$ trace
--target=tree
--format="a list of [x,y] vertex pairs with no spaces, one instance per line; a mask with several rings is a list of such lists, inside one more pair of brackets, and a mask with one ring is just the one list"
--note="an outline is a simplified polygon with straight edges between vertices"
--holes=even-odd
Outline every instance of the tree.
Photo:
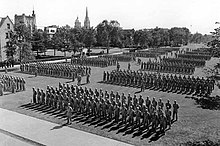
[[89,54],[91,51],[90,50],[92,45],[96,43],[95,32],[96,31],[92,28],[88,29],[83,29],[83,33],[82,34],[83,36],[82,41],[86,48],[87,46],[88,49]]
[[70,37],[71,49],[74,53],[74,54],[79,51],[81,50],[79,49],[85,46],[85,45],[83,41],[83,38],[84,34],[83,36],[84,31],[83,30],[85,29],[81,28],[72,28],[70,31]]
[[122,30],[121,32],[121,36],[122,46],[125,47],[130,47],[134,45],[134,36],[135,30],[133,29],[128,29],[126,30]]
[[33,51],[37,51],[37,55],[38,57],[38,53],[41,52],[45,52],[46,50],[47,41],[47,37],[45,36],[43,31],[38,30],[33,33],[32,42],[32,49]]
[[215,30],[214,28],[214,32],[211,32],[213,39],[214,40],[211,40],[208,44],[208,46],[211,48],[207,48],[208,50],[213,56],[218,57],[220,56],[220,28],[216,28]]
[[8,45],[6,47],[6,54],[8,59],[11,58],[15,59],[14,58],[14,56],[17,56],[18,60],[22,61],[32,59],[30,60],[34,59],[34,56],[32,52],[31,40],[32,34],[31,30],[23,24],[19,25],[20,26],[15,27],[14,32],[11,32],[11,36],[9,40]]
[[16,50],[18,46],[17,45],[17,40],[15,32],[12,31],[10,32],[11,36],[10,34],[11,38],[10,36],[8,43],[7,41],[7,45],[5,47],[6,49],[5,50],[7,58],[7,60],[14,60],[14,55],[16,55]]
[[121,30],[120,25],[117,21],[113,20],[109,22],[106,20],[102,21],[104,22],[98,24],[96,28],[96,33],[97,33],[96,37],[98,46],[99,45],[104,46],[107,48],[107,53],[109,53],[109,49],[110,45],[115,46],[117,46],[117,44],[121,44],[121,39],[120,41],[121,35]]
[[188,43],[189,39],[190,33],[189,29],[184,27],[182,28],[176,27],[172,27],[174,28],[171,28],[169,32],[170,34],[170,40],[172,44],[172,45],[176,46],[185,45]]

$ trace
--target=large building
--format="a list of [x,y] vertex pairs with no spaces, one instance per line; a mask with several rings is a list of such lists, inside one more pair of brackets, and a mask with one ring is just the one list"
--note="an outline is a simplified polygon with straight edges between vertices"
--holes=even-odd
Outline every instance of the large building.
[[46,32],[50,39],[54,36],[57,31],[58,27],[59,26],[54,25],[50,25],[52,26],[44,27],[44,31]]
[[[88,29],[90,28],[90,21],[88,15],[88,10],[86,6],[86,14],[84,22],[84,24],[83,28]],[[81,23],[78,18],[77,16],[77,20],[76,18],[74,28],[81,28]]]
[[77,16],[77,19],[76,19],[74,28],[81,28],[81,23],[78,18]]
[[13,23],[9,17],[8,16],[3,18],[0,17],[0,62],[1,62],[7,59],[6,53],[5,50],[7,45],[9,45],[8,42],[11,36],[13,31],[14,31],[14,28]]
[[30,31],[32,32],[37,29],[36,24],[36,16],[34,12],[34,11],[33,9],[32,15],[26,16],[25,14],[19,15],[16,14],[14,20],[14,24],[15,22],[14,26],[15,28],[20,25],[24,25],[32,30]]

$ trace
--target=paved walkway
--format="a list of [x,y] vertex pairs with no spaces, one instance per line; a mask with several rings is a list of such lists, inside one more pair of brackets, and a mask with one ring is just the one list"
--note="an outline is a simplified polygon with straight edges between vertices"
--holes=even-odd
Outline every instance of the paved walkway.
[[128,144],[111,139],[103,137],[93,134],[85,132],[64,126],[45,121],[10,111],[0,108],[0,145],[3,146],[11,145],[20,146],[33,145],[42,146],[46,145],[53,146],[70,146],[68,145],[75,146],[130,146]]

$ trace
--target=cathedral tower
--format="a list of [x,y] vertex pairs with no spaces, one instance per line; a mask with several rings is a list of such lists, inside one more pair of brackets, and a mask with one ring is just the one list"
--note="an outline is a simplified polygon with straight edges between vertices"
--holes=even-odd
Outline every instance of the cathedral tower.
[[89,29],[90,27],[90,19],[89,21],[87,6],[86,8],[86,16],[84,22],[84,27],[85,29]]
[[77,16],[77,19],[75,21],[75,26],[73,27],[77,28],[81,28],[81,23],[78,18]]

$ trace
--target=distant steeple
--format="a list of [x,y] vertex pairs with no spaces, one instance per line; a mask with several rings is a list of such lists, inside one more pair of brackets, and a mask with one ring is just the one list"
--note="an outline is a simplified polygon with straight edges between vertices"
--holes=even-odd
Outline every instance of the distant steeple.
[[88,10],[86,6],[86,18],[88,18]]
[[34,17],[35,16],[34,5],[33,7],[32,16]]
[[81,28],[81,23],[78,18],[78,15],[77,18],[75,21],[75,26],[73,27],[77,28]]
[[88,10],[86,6],[86,14],[84,22],[84,27],[85,29],[89,29],[90,27],[90,21],[88,15]]

